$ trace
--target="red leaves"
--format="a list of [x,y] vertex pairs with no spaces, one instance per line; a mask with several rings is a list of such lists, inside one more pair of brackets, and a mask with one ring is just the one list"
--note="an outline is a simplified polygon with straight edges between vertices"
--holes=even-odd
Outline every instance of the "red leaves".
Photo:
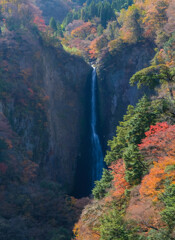
[[158,123],[154,126],[151,126],[149,131],[145,132],[146,138],[142,140],[142,143],[138,145],[143,155],[148,159],[153,159],[156,161],[155,157],[156,158],[166,156],[168,151],[173,150],[172,147],[171,143],[175,140],[175,125],[168,125],[167,122],[162,122],[164,123]]
[[161,123],[157,123],[155,126],[151,126],[149,131],[145,133],[146,137],[139,146],[139,148],[147,160],[153,162],[154,159],[154,165],[149,174],[143,178],[140,190],[140,194],[143,196],[148,196],[153,198],[157,200],[158,195],[164,191],[165,183],[166,179],[173,183],[175,182],[175,172],[174,168],[175,164],[175,125],[170,125],[166,122]]
[[46,30],[46,27],[44,19],[38,16],[35,16],[33,23],[37,25],[38,29],[43,32]]
[[151,125],[150,128],[151,129],[144,134],[148,137],[152,135],[153,134],[157,133],[161,131],[165,131],[170,125],[167,124],[167,122],[161,122],[163,123],[158,123],[154,126]]
[[129,187],[129,183],[125,180],[125,167],[124,163],[122,159],[119,159],[117,162],[113,163],[110,167],[111,170],[112,168],[112,174],[114,178],[113,180],[114,190],[112,195],[118,197],[119,197],[124,194],[125,190]]

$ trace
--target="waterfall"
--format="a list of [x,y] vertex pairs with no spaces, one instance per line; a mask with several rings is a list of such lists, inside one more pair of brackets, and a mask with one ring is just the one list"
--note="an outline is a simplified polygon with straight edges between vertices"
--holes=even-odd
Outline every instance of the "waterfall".
[[94,184],[94,181],[98,180],[101,178],[103,167],[103,157],[102,148],[100,142],[99,137],[96,130],[96,108],[96,71],[95,67],[93,67],[92,78],[91,98],[91,132],[92,150],[92,184]]

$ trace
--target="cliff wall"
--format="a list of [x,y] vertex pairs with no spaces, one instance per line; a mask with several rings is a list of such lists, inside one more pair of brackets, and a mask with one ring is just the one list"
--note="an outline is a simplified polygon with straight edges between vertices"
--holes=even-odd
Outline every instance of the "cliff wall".
[[126,112],[127,107],[129,104],[134,105],[136,104],[138,100],[144,93],[145,91],[149,91],[145,89],[139,90],[135,87],[130,87],[129,80],[133,74],[145,67],[147,67],[154,56],[154,46],[149,42],[144,42],[142,43],[137,43],[137,45],[126,45],[117,52],[112,55],[108,54],[101,56],[97,63],[98,69],[98,83],[99,91],[98,95],[99,103],[99,119],[100,123],[99,130],[101,133],[101,138],[103,143],[103,147],[106,148],[106,144],[108,140],[112,138],[115,134],[116,127],[119,121],[121,121],[123,116]]
[[13,129],[21,138],[23,147],[33,161],[40,164],[40,172],[48,174],[54,179],[62,183],[68,191],[72,191],[74,183],[75,173],[77,165],[77,160],[81,155],[81,150],[80,146],[85,134],[87,121],[85,105],[87,96],[86,91],[86,87],[91,68],[81,58],[71,56],[64,52],[61,46],[56,47],[49,44],[40,37],[36,38],[31,32],[26,35],[18,32],[18,38],[16,33],[8,36],[8,42],[5,38],[1,40],[1,56],[3,64],[1,83],[1,98],[3,106],[3,112],[8,118]]

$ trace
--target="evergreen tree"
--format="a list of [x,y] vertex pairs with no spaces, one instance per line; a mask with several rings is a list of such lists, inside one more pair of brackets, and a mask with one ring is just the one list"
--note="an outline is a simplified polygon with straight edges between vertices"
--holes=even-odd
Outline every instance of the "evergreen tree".
[[73,21],[73,16],[72,12],[69,12],[65,18],[64,19],[62,23],[63,24],[63,28],[64,28],[70,23]]
[[102,35],[103,33],[104,28],[103,27],[100,23],[97,28],[97,32],[98,36]]
[[49,25],[53,30],[54,31],[58,30],[57,29],[57,25],[55,20],[52,16],[49,23]]
[[88,16],[87,12],[85,8],[82,8],[81,11],[81,20],[86,21],[84,22],[88,21]]
[[89,15],[90,19],[96,16],[97,16],[97,9],[96,5],[94,1],[92,1],[91,4],[90,3],[88,10],[89,8]]
[[111,187],[111,182],[113,178],[113,177],[107,169],[103,169],[103,173],[102,177],[100,181],[96,181],[95,184],[95,186],[92,192],[94,197],[97,199],[100,199],[104,197],[107,192],[106,189]]
[[63,33],[61,25],[58,20],[57,25],[57,34],[59,37],[63,37]]
[[129,227],[129,225],[123,218],[121,212],[117,211],[117,210],[115,207],[112,211],[107,214],[105,214],[101,220],[100,232],[101,240],[138,240],[140,236],[136,235],[136,229],[133,227]]

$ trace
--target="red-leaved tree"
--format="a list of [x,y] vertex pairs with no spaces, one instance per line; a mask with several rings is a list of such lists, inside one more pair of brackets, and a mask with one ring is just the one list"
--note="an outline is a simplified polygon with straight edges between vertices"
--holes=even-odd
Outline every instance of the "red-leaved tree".
[[125,167],[123,159],[120,159],[118,160],[111,165],[110,168],[112,170],[112,174],[114,178],[113,180],[113,184],[114,188],[112,194],[113,196],[118,197],[122,196],[127,188],[129,188],[129,184],[125,179]]
[[159,157],[163,157],[167,155],[167,152],[172,151],[175,153],[175,150],[172,144],[171,144],[175,139],[175,125],[170,125],[166,122],[161,122],[163,123],[158,123],[154,126],[151,126],[149,131],[145,132],[146,138],[142,140],[142,143],[138,145],[141,152],[145,157],[146,160],[148,160],[148,163],[152,163],[153,161],[157,161]]

